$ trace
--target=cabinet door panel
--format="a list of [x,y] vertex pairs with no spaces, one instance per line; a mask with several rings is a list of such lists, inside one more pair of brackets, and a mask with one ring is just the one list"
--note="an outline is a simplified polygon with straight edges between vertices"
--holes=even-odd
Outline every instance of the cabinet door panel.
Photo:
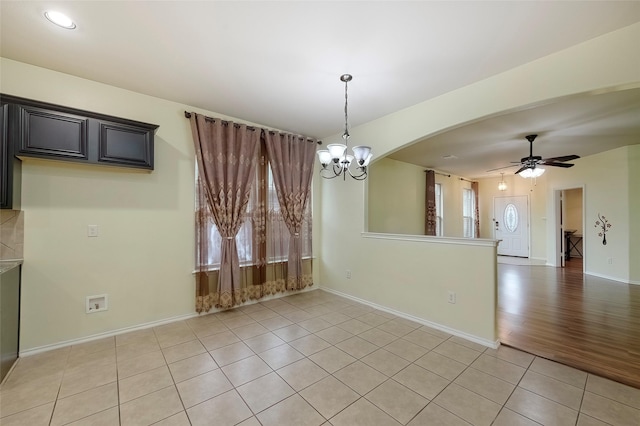
[[10,156],[8,134],[8,104],[2,104],[0,112],[0,208],[11,208],[11,204],[10,202],[11,196],[10,177],[11,179]]
[[2,380],[18,357],[19,350],[20,308],[20,267],[15,267],[1,275],[0,282],[0,382]]
[[129,165],[141,168],[153,169],[153,154],[152,135],[150,130],[117,123],[100,122],[100,136],[98,161],[108,163],[116,163],[120,165]]
[[21,112],[22,134],[20,140],[19,154],[53,157],[71,158],[77,160],[88,160],[88,119],[84,117],[50,111],[38,108],[22,107]]

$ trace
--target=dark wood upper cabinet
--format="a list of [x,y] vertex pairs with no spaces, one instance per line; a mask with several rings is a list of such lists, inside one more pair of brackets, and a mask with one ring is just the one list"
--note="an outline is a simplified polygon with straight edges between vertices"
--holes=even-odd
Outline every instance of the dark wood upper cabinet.
[[2,102],[14,105],[16,109],[15,114],[9,114],[10,126],[14,126],[19,130],[14,142],[16,156],[59,160],[153,170],[154,166],[154,133],[158,126],[151,124],[26,99],[2,95]]
[[0,209],[19,209],[21,192],[21,158],[35,157],[45,159],[68,161],[89,164],[106,165],[150,170],[154,169],[154,134],[158,126],[150,124],[7,95],[0,94]]
[[149,129],[118,123],[101,121],[100,125],[98,151],[98,162],[120,165],[125,165],[149,169],[153,169],[153,133]]
[[83,116],[53,111],[49,109],[19,105],[19,120],[21,131],[21,136],[18,141],[18,155],[23,155],[50,158],[61,158],[88,161],[88,135],[89,119]]

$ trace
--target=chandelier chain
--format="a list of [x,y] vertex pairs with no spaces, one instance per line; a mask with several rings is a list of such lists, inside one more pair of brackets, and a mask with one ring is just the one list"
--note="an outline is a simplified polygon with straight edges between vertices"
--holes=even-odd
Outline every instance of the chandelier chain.
[[348,80],[346,80],[345,83],[345,109],[344,107],[345,115],[345,131],[343,137],[345,140],[345,145],[347,142],[347,140],[350,135],[349,136],[348,125]]

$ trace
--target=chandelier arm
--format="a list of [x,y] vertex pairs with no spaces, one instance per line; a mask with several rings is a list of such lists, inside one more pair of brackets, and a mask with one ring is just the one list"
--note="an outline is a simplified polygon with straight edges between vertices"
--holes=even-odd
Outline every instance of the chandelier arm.
[[354,175],[349,168],[347,170],[350,176],[356,180],[362,180],[366,179],[367,175],[366,167],[358,167],[358,169],[363,170],[361,171],[363,172],[358,175]]
[[[337,177],[341,174],[336,174],[334,169],[333,171],[333,175],[330,174],[331,170],[327,168],[325,168],[320,170],[320,175],[325,179],[332,179]],[[330,172],[328,173],[322,173],[324,172]]]

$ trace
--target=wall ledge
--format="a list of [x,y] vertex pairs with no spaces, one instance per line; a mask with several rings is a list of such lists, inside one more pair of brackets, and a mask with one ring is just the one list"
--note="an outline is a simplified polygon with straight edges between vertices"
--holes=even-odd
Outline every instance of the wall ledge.
[[470,245],[474,246],[497,247],[500,240],[475,238],[442,237],[420,235],[400,234],[379,233],[364,232],[360,233],[363,238],[377,239],[394,240],[417,242],[426,242],[436,244]]

